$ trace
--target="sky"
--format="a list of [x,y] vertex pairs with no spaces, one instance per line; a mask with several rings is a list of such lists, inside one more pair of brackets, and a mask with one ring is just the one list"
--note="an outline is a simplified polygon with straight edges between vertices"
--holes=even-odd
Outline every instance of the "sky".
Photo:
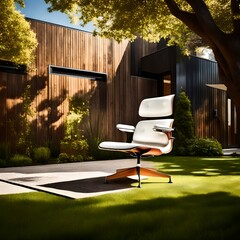
[[36,19],[44,21],[61,25],[73,28],[80,29],[85,31],[92,32],[93,28],[92,24],[89,24],[84,27],[79,26],[71,23],[67,15],[63,13],[59,12],[55,12],[49,13],[47,9],[49,5],[46,4],[44,0],[25,0],[25,8],[21,8],[17,3],[17,9],[21,11],[21,13],[25,15],[25,17]]

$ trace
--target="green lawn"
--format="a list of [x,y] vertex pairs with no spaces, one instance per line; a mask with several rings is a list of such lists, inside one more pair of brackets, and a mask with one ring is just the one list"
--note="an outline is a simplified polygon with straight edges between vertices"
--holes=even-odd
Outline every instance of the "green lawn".
[[173,184],[167,183],[167,179],[151,179],[143,181],[141,189],[135,188],[129,191],[85,199],[71,200],[43,193],[32,193],[0,196],[0,238],[4,240],[17,239],[82,239],[115,240],[121,239],[142,240],[172,240],[176,239],[191,240],[206,240],[239,239],[240,229],[240,157],[207,158],[185,157],[175,157],[165,156],[154,159],[157,168],[172,175]]

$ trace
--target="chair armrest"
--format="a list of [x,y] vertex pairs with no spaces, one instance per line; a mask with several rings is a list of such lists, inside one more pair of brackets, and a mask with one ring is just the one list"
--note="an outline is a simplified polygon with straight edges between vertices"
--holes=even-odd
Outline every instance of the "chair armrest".
[[172,136],[172,132],[174,131],[174,128],[162,126],[160,125],[155,125],[153,128],[154,131],[165,133],[168,137],[168,139],[176,139]]
[[159,125],[155,125],[153,128],[154,131],[165,132],[170,132],[174,131],[174,128],[167,127]]
[[120,130],[120,131],[127,132],[134,132],[135,131],[135,127],[131,125],[121,124],[117,124],[116,128]]

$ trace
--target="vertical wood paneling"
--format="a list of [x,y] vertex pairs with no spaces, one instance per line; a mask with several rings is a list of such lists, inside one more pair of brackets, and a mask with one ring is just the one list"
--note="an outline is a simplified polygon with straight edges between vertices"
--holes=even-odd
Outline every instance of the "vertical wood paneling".
[[[194,115],[195,127],[195,132],[197,136],[202,137],[213,137],[219,140],[225,148],[227,146],[226,137],[227,132],[226,125],[226,92],[208,87],[206,84],[216,84],[220,82],[217,75],[217,64],[218,63],[199,58],[192,57],[191,59],[185,58],[184,63],[181,67],[182,69],[181,75],[185,75],[186,79],[187,87],[187,93],[191,101],[192,105],[192,110]],[[217,109],[218,113],[218,117],[214,117],[214,109]]]
[[[101,128],[107,139],[111,140],[123,140],[124,136],[121,132],[117,131],[115,127],[117,123],[135,124],[139,120],[138,109],[141,100],[147,97],[157,96],[157,81],[153,81],[131,75],[133,73],[139,73],[139,68],[140,58],[157,50],[157,44],[153,43],[151,44],[138,39],[132,44],[126,41],[118,44],[116,41],[93,36],[91,33],[84,32],[35,20],[31,20],[31,27],[36,32],[39,44],[36,53],[36,60],[32,67],[34,70],[28,74],[28,80],[32,82],[33,98],[33,106],[37,112],[34,121],[36,132],[36,141],[38,145],[43,145],[48,143],[49,141],[58,144],[63,137],[64,125],[69,108],[68,97],[81,96],[90,97],[90,119],[94,125],[101,118]],[[185,68],[192,69],[187,76],[188,88],[195,112],[195,118],[199,127],[197,131],[200,136],[207,134],[211,134],[215,135],[219,129],[213,119],[211,113],[208,109],[218,108],[220,103],[214,100],[210,101],[204,101],[209,96],[220,94],[207,88],[196,74],[201,67],[203,73],[206,66],[202,63],[195,66],[186,62]],[[98,82],[87,79],[48,74],[48,69],[49,65],[54,65],[91,71],[103,72],[107,74],[107,82]],[[11,105],[16,106],[22,93],[16,93],[19,88],[19,82],[25,81],[22,76],[11,76],[5,92],[1,90],[1,99],[0,104],[5,104],[2,98],[6,98],[7,106]],[[206,72],[204,76],[205,81],[212,78],[213,71]],[[10,107],[11,111],[7,108],[8,114],[17,114],[17,111],[13,111],[14,107]],[[4,77],[0,76],[0,87],[4,86]],[[213,124],[206,127],[207,122]],[[197,79],[193,84],[192,79]],[[200,90],[205,95],[200,94]],[[135,64],[132,69],[133,61]],[[224,111],[219,114],[223,115]]]

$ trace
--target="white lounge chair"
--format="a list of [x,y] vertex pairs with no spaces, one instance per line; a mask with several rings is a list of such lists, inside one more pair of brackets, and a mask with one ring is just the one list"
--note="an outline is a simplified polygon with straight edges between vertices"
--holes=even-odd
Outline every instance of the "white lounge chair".
[[[157,156],[168,153],[172,150],[174,137],[173,139],[172,134],[173,129],[172,127],[174,119],[170,118],[166,118],[173,114],[173,105],[174,95],[170,95],[166,96],[144,99],[141,103],[139,109],[139,116],[146,118],[154,118],[154,119],[139,121],[136,127],[128,125],[122,124],[118,124],[117,127],[120,130],[126,132],[133,132],[132,143],[121,142],[117,142],[105,141],[99,144],[99,149],[111,151],[119,151],[128,153],[137,158],[137,163],[136,167],[119,169],[115,173],[111,175],[106,177],[106,182],[112,179],[122,178],[131,176],[136,175],[138,176],[138,187],[141,187],[141,176],[146,176],[161,177],[168,178],[171,184],[171,176],[167,174],[159,172],[153,169],[143,168],[142,169],[140,161],[142,156]],[[163,118],[165,119],[156,119],[157,118]]]

